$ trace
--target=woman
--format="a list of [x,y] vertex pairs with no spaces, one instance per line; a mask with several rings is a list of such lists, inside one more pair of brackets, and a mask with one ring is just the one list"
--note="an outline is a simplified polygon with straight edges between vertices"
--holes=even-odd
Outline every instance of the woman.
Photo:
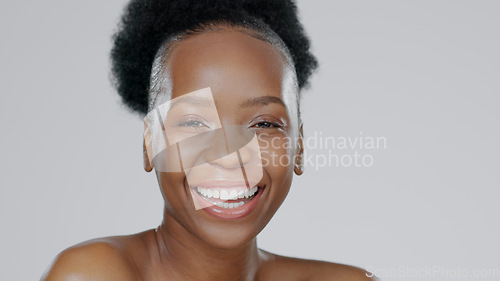
[[302,125],[299,112],[299,93],[316,67],[316,60],[309,52],[309,42],[298,21],[295,4],[289,1],[154,1],[133,0],[128,6],[114,40],[114,47],[111,54],[116,87],[125,104],[144,117],[144,167],[147,172],[155,171],[165,204],[163,222],[156,228],[132,235],[98,238],[75,245],[60,253],[42,280],[266,280],[371,280],[363,269],[325,262],[284,257],[261,250],[256,246],[256,236],[268,223],[287,195],[294,174],[302,174]]

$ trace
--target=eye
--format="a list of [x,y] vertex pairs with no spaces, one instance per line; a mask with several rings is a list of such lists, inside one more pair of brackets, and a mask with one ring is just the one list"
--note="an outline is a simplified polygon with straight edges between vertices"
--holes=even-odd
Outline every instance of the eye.
[[252,126],[253,127],[259,128],[262,129],[279,128],[283,127],[279,124],[274,122],[264,121],[263,121],[258,123],[257,123]]
[[204,127],[209,128],[205,123],[200,120],[192,119],[187,120],[178,122],[177,126],[180,127],[184,127],[195,128],[195,129]]

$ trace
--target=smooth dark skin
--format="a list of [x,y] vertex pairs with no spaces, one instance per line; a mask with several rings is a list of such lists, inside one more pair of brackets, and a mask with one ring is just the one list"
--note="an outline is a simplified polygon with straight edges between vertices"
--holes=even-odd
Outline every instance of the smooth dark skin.
[[[301,164],[287,166],[265,166],[262,182],[267,185],[258,206],[248,217],[235,221],[222,221],[209,216],[201,210],[194,210],[185,182],[185,176],[181,173],[156,173],[165,204],[164,219],[158,228],[131,235],[100,238],[84,242],[66,249],[57,256],[54,262],[41,280],[50,281],[80,281],[184,280],[250,281],[303,280],[374,280],[367,277],[364,270],[350,266],[319,261],[283,257],[258,249],[255,237],[266,225],[284,200],[291,185],[293,173],[302,174]],[[280,103],[258,104],[243,106],[244,102],[260,96],[272,96],[281,98],[281,82],[286,62],[273,46],[238,30],[227,29],[223,31],[203,33],[177,43],[170,53],[168,61],[171,67],[173,86],[172,98],[206,87],[211,87],[222,124],[246,125],[258,134],[266,133],[273,137],[284,137],[291,134],[291,128],[262,127],[262,122],[289,121],[288,110]],[[145,152],[145,171],[152,171]],[[285,149],[273,149],[276,154],[291,153]],[[294,153],[302,155],[300,146]]]

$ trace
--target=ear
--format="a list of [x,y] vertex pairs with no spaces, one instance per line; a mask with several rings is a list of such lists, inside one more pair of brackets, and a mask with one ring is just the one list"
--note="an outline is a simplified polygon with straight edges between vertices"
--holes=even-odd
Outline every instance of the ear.
[[143,153],[144,169],[147,173],[152,171],[152,162],[149,156],[150,155],[152,154],[151,139],[151,134],[148,126],[145,121],[144,124],[144,128],[143,149]]
[[299,134],[297,144],[297,150],[295,160],[295,164],[294,171],[296,175],[301,175],[303,172],[304,167],[303,166],[303,125],[301,124],[299,128]]

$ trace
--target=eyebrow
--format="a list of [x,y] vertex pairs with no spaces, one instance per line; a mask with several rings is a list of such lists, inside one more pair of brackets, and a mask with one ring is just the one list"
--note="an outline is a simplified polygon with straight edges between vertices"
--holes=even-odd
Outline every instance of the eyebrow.
[[259,96],[261,97],[251,98],[245,101],[240,104],[240,107],[248,107],[260,105],[267,105],[271,103],[274,103],[279,104],[286,107],[282,99],[278,97],[272,96]]
[[194,105],[200,105],[206,107],[212,107],[213,105],[213,100],[205,97],[189,96],[181,96],[172,100],[170,106],[169,111],[173,109],[176,105],[183,103]]

